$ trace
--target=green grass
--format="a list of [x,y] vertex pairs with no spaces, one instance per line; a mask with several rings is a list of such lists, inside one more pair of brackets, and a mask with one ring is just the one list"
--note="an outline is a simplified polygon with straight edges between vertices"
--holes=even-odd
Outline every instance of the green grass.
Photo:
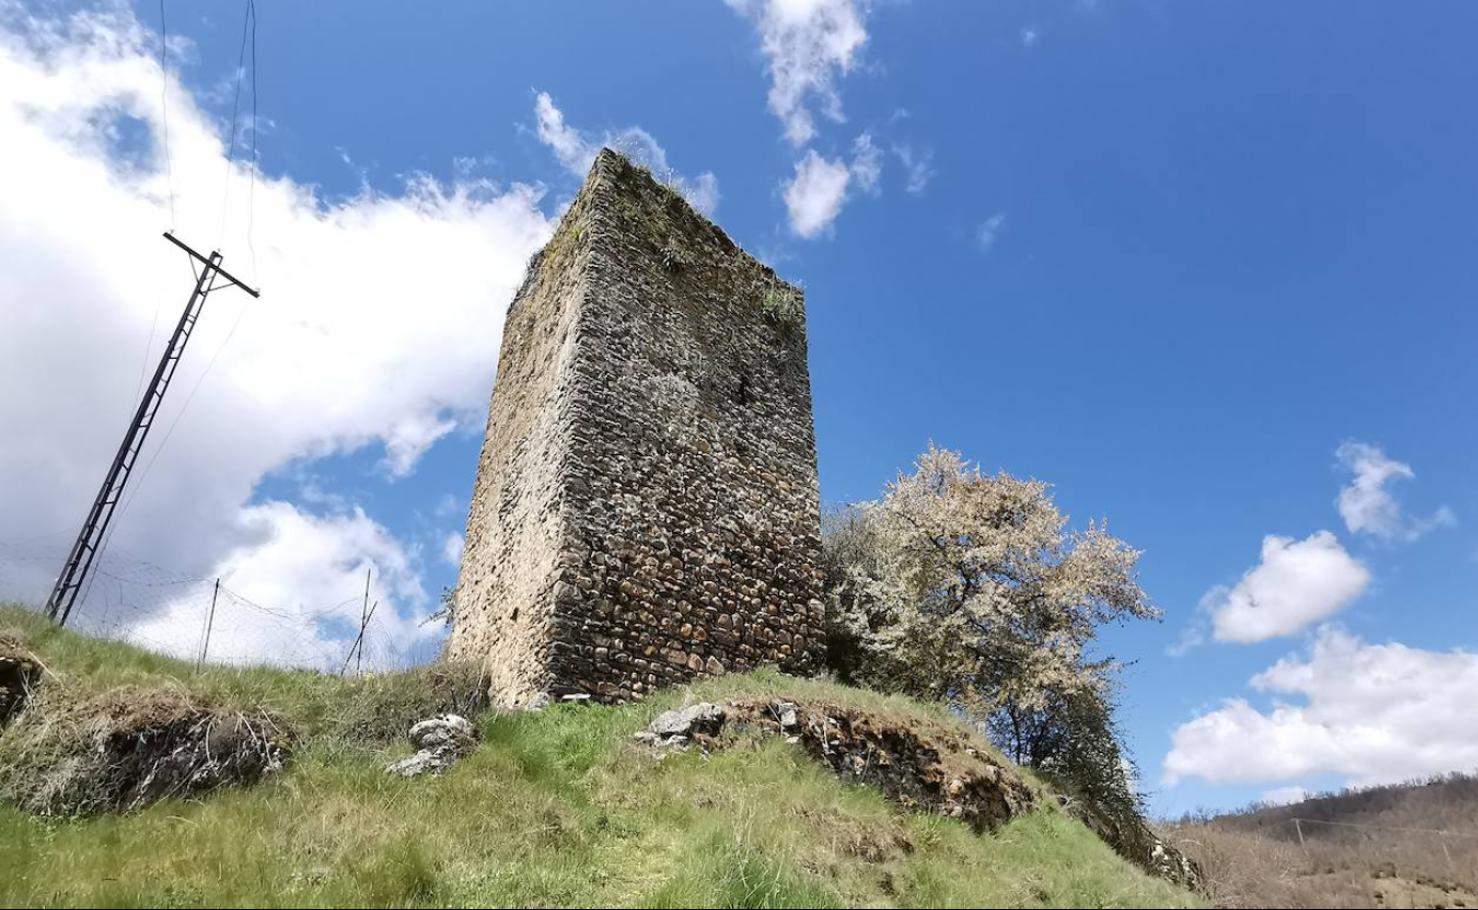
[[[409,747],[346,737],[344,715],[387,703],[393,715],[420,697],[392,697],[399,685],[418,690],[417,676],[362,682],[288,670],[208,668],[198,675],[188,664],[50,629],[35,615],[0,607],[0,627],[20,627],[48,667],[72,685],[96,688],[170,680],[221,699],[267,705],[299,724],[306,738],[286,770],[258,786],[221,791],[202,801],[167,800],[130,816],[49,822],[0,807],[0,905],[151,906],[732,906],[1195,906],[1194,897],[1130,868],[1082,826],[1054,810],[1043,810],[983,837],[953,820],[901,811],[870,788],[844,784],[798,750],[774,738],[746,739],[708,758],[690,752],[657,759],[630,744],[630,734],[684,693],[619,707],[558,705],[536,713],[488,714],[479,719],[485,744],[441,779],[405,780],[384,775],[383,764]],[[936,709],[826,683],[757,672],[695,685],[691,696],[792,694],[948,719]]]

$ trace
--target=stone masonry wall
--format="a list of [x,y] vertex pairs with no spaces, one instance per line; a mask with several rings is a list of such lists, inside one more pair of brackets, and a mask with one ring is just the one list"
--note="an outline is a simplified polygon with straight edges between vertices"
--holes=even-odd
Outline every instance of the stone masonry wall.
[[815,668],[821,646],[818,498],[802,295],[645,172],[607,150],[598,157],[584,186],[510,308],[484,449],[469,520],[449,656],[486,660],[498,702],[521,705],[539,693],[586,694],[609,701],[640,697],[656,687],[773,662],[798,673]]

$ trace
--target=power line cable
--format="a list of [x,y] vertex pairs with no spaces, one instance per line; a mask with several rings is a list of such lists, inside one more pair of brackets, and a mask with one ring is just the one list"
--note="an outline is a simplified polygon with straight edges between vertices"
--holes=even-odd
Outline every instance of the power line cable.
[[[231,139],[228,150],[226,178],[222,210],[222,238],[225,230],[229,202],[230,174],[237,142],[237,120],[242,79],[245,69],[247,45],[250,40],[252,85],[252,162],[249,169],[248,244],[251,251],[252,267],[256,272],[256,261],[253,233],[254,207],[255,161],[257,154],[256,122],[257,114],[256,63],[256,13],[254,0],[247,0],[244,9],[243,28],[231,122],[232,126]],[[245,314],[245,306],[238,311],[229,330],[196,381],[180,410],[176,415],[119,510],[120,519],[127,513],[147,477],[226,345],[231,341]],[[154,331],[152,326],[144,363],[146,367]],[[161,0],[161,29],[164,29],[163,4]],[[194,261],[190,259],[191,268],[198,278]],[[206,293],[215,288],[214,276]],[[143,367],[141,367],[139,392],[142,388]],[[112,537],[114,527],[109,529],[108,540]],[[157,324],[158,308],[156,304],[155,319]],[[85,600],[90,587],[82,594]]]
[[[242,304],[228,332],[216,349],[202,372],[191,389],[179,411],[175,415],[159,444],[154,451],[142,472],[119,509],[118,520],[124,516],[137,496],[155,463],[169,441],[205,380],[212,370],[217,360],[236,332],[249,306]],[[211,286],[207,289],[207,293],[214,288],[215,277],[213,275]],[[115,519],[114,528],[119,523]],[[109,540],[113,530],[110,528]]]
[[[170,231],[176,230],[176,209],[172,170],[172,155],[169,133],[167,96],[168,92],[167,51],[168,35],[165,0],[160,0],[159,5],[161,39],[160,44],[160,60],[161,86],[160,95],[163,147],[166,164],[167,183],[170,208]],[[162,298],[156,296],[156,304],[140,369],[135,398],[141,394],[153,341],[157,330],[158,317],[162,304]]]
[[254,0],[247,0],[251,21],[251,73],[252,119],[251,125],[252,155],[249,190],[247,238],[254,281],[259,279],[254,242],[254,196],[255,176],[259,163],[257,147],[258,122],[257,67],[256,44],[257,17]]
[[168,93],[167,57],[168,31],[165,10],[165,0],[160,0],[159,8],[161,32],[160,55],[161,85],[161,107],[164,145],[170,205],[170,220],[171,232],[176,228],[175,199],[172,171],[172,160],[169,135],[167,97]]
[[229,195],[231,174],[237,142],[239,106],[242,81],[245,72],[247,44],[249,29],[254,17],[254,8],[252,0],[248,0],[244,7],[244,14],[232,111],[230,123],[230,139],[226,165],[220,237],[223,246],[229,208]]

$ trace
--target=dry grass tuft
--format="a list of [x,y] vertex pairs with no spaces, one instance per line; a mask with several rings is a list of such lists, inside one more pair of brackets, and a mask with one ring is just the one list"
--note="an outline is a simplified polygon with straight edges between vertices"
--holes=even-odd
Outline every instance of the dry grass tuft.
[[125,687],[87,696],[52,685],[0,739],[0,795],[23,810],[42,815],[78,816],[107,811],[131,811],[165,797],[199,795],[231,783],[249,782],[280,766],[292,738],[286,723],[263,711],[234,711],[199,701],[182,688],[171,686],[155,688]]
[[39,658],[27,648],[23,634],[16,630],[0,629],[0,729],[25,708],[42,682],[44,667]]

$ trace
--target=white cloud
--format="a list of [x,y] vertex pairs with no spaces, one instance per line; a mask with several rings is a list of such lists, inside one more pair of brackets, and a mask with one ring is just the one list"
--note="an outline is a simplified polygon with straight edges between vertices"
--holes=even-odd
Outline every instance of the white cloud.
[[853,185],[873,196],[879,195],[883,153],[869,133],[862,133],[854,140],[852,160],[848,163],[841,158],[826,159],[811,148],[796,164],[795,175],[785,187],[784,197],[791,231],[798,236],[809,239],[826,233],[850,197]]
[[574,175],[584,178],[601,147],[609,147],[619,151],[637,164],[646,167],[656,178],[684,196],[694,208],[711,216],[717,208],[720,199],[717,179],[713,173],[706,172],[693,179],[688,179],[669,166],[665,150],[649,133],[638,127],[630,127],[594,138],[569,125],[561,111],[547,92],[538,92],[535,103],[536,133],[540,141],[551,149],[562,165]]
[[440,417],[434,413],[416,413],[395,423],[384,437],[384,444],[386,451],[386,464],[392,476],[401,477],[409,475],[422,455],[436,442],[458,427],[458,422],[454,419]]
[[1005,228],[1006,222],[1006,216],[1004,212],[998,212],[985,220],[977,232],[977,241],[982,249],[988,251],[992,249]]
[[852,177],[860,188],[869,193],[876,194],[879,189],[882,167],[882,152],[874,142],[870,133],[862,133],[855,139],[853,147],[853,158],[850,168]]
[[444,538],[441,555],[445,562],[453,566],[460,566],[462,558],[465,542],[463,535],[458,532],[451,532]]
[[1421,650],[1396,643],[1370,645],[1336,627],[1323,626],[1306,657],[1287,656],[1250,681],[1260,691],[1301,699],[1301,705],[1278,700],[1269,711],[1260,711],[1241,698],[1234,698],[1178,727],[1172,734],[1172,747],[1164,762],[1165,781],[1171,785],[1184,778],[1198,778],[1217,783],[1278,783],[1323,774],[1341,775],[1350,786],[1365,786],[1452,771],[1471,771],[1478,767],[1478,698],[1478,654],[1458,650],[1443,652]]
[[1371,576],[1365,566],[1350,556],[1331,532],[1318,531],[1301,541],[1275,535],[1264,537],[1259,565],[1248,571],[1234,588],[1216,587],[1203,597],[1202,608],[1211,615],[1215,639],[1246,643],[1291,634],[1325,619],[1347,606],[1368,586]]
[[806,155],[796,164],[796,173],[784,192],[791,230],[800,237],[813,238],[826,231],[841,211],[852,175],[848,165],[840,160],[827,160],[813,150],[808,150]]
[[1349,440],[1335,451],[1339,462],[1354,475],[1349,484],[1341,490],[1337,502],[1340,514],[1348,530],[1354,533],[1364,533],[1386,539],[1414,540],[1436,527],[1455,524],[1455,516],[1449,507],[1443,506],[1427,519],[1408,518],[1386,486],[1394,480],[1415,478],[1414,472],[1408,464],[1389,458],[1378,446]]
[[551,149],[564,167],[582,177],[592,163],[600,145],[586,140],[579,131],[567,125],[562,111],[556,107],[548,92],[540,92],[536,97],[535,107],[536,119],[536,133],[540,141]]
[[[324,497],[320,515],[280,502],[249,504],[263,477],[322,456],[382,445],[391,474],[406,475],[426,448],[457,424],[481,429],[506,307],[529,256],[552,231],[535,187],[466,180],[448,184],[414,175],[394,194],[365,189],[349,200],[329,201],[289,177],[256,177],[251,236],[247,237],[248,172],[238,164],[231,172],[231,208],[223,214],[224,145],[213,119],[173,77],[166,84],[179,236],[208,250],[219,242],[233,271],[264,290],[259,301],[226,289],[212,293],[115,522],[114,547],[188,575],[232,574],[231,587],[295,614],[299,636],[312,614],[356,593],[352,579],[364,562],[385,579],[380,614],[400,634],[414,636],[410,619],[431,606],[415,578],[420,557],[351,505]],[[0,436],[0,541],[43,540],[55,557],[3,568],[3,595],[39,599],[45,591],[119,441],[121,424],[136,405],[141,370],[152,367],[192,279],[182,254],[158,236],[171,221],[160,133],[161,74],[150,35],[121,6],[54,22],[8,11],[0,24],[0,299],[6,302],[0,341],[0,423],[21,430]],[[343,650],[342,625],[329,622],[302,642],[303,652]],[[227,631],[211,647],[222,654],[262,642]],[[121,152],[110,132],[125,123],[144,140]],[[441,267],[453,262],[477,262],[474,270]]]
[[893,146],[893,150],[903,166],[906,174],[905,188],[910,194],[919,195],[925,190],[935,174],[932,164],[933,154],[929,149],[915,150],[911,145],[901,143]]
[[1029,48],[1035,45],[1040,38],[1040,34],[1035,28],[1029,27],[1023,27],[1020,32],[1020,38],[1022,45]]
[[[208,653],[212,662],[235,663],[263,662],[338,669],[356,638],[366,604],[361,595],[370,572],[369,605],[374,611],[366,636],[365,663],[370,667],[404,664],[420,648],[434,643],[439,631],[419,624],[417,611],[396,611],[395,604],[424,606],[428,600],[413,558],[385,528],[370,519],[361,511],[325,518],[305,514],[292,504],[276,501],[243,508],[237,519],[250,542],[227,553],[212,569],[232,593],[217,603]],[[197,654],[203,614],[199,588],[194,596],[177,597],[129,626],[126,637],[154,649],[179,655]]]
[[1259,796],[1259,802],[1269,805],[1278,806],[1287,805],[1303,801],[1311,794],[1302,786],[1294,785],[1275,788],[1264,792]]
[[837,75],[846,75],[855,64],[867,37],[864,6],[853,0],[726,0],[729,6],[751,21],[758,30],[771,81],[768,103],[771,110],[782,122],[787,139],[798,148],[813,140],[816,130],[813,108],[837,123],[845,120],[836,86]]

